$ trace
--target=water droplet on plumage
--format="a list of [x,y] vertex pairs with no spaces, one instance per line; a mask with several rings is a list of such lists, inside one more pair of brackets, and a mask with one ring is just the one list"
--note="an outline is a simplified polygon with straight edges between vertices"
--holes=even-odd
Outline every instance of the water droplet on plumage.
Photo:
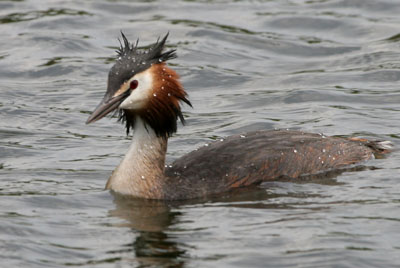
[[243,135],[240,135],[240,138],[245,138],[247,136]]
[[206,147],[210,145],[206,143],[206,144],[203,145],[206,146]]
[[143,181],[145,178],[145,176],[142,175],[141,178]]
[[164,90],[164,86],[162,86],[161,89]]
[[222,137],[220,140],[221,142],[225,140],[223,139]]
[[169,98],[171,95],[169,92],[168,94]]
[[156,97],[157,96],[156,93],[153,93],[153,96]]
[[322,152],[325,153],[326,151],[326,149],[323,149]]
[[295,153],[297,153],[297,150],[295,149],[292,151]]

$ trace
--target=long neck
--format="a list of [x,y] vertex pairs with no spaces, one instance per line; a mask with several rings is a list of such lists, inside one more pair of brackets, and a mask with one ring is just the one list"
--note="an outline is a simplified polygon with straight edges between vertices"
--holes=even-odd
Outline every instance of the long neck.
[[107,183],[106,188],[120,193],[139,197],[157,199],[162,198],[163,192],[165,158],[167,147],[167,138],[157,137],[151,126],[146,126],[140,117],[136,117],[132,142],[127,153],[119,165],[114,171]]

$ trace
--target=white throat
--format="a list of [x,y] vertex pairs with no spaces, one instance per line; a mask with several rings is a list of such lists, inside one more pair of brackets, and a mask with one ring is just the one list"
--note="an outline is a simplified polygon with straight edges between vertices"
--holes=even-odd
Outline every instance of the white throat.
[[141,118],[137,116],[135,121],[132,142],[125,156],[118,167],[113,172],[107,183],[106,188],[122,194],[130,195],[139,197],[152,198],[162,194],[161,188],[164,180],[164,174],[165,156],[167,148],[167,138],[157,137],[155,133],[151,127],[145,124]]

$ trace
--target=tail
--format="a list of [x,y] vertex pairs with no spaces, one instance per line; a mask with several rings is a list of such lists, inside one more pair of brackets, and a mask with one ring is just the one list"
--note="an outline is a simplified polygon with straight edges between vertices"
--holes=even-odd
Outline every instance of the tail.
[[376,140],[378,141],[372,141],[365,139],[361,138],[357,138],[353,137],[354,138],[349,138],[350,140],[360,142],[373,150],[374,154],[382,155],[383,154],[387,154],[393,151],[394,147],[393,143],[390,141],[382,141]]
[[369,147],[371,148],[378,153],[382,154],[386,154],[392,152],[394,148],[394,146],[392,142],[390,141],[370,141],[371,145]]

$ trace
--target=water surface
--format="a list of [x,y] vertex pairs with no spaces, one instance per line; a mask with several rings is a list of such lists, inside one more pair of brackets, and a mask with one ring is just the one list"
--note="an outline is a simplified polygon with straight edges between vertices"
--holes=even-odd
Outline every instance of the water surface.
[[125,153],[130,140],[115,119],[105,119],[88,126],[83,123],[104,94],[108,70],[113,63],[120,29],[132,40],[139,38],[143,47],[170,31],[168,47],[177,49],[179,57],[169,63],[181,76],[194,108],[183,106],[187,122],[169,142],[168,162],[216,138],[252,130],[286,128],[337,135],[389,140],[400,148],[400,17],[400,6],[397,1],[354,0],[208,1],[52,1],[36,0],[0,1],[0,6],[0,199],[0,254],[2,267],[60,267],[73,266],[96,267],[398,267],[400,260],[400,154],[396,151],[388,157],[367,162],[364,169],[313,181],[282,181],[265,183],[258,187],[210,199],[176,203],[120,199],[103,190],[107,178]]

